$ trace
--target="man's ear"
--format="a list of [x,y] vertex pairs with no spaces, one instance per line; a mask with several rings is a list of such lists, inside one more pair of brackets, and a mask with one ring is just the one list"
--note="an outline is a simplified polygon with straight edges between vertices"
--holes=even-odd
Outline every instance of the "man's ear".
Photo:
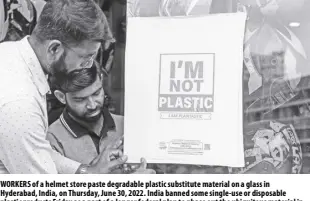
[[66,104],[66,100],[65,95],[64,93],[58,90],[55,90],[54,93],[55,96],[62,104]]
[[52,40],[48,42],[47,54],[47,58],[49,63],[53,63],[54,61],[58,61],[61,57],[64,52],[64,47],[62,43],[58,40]]

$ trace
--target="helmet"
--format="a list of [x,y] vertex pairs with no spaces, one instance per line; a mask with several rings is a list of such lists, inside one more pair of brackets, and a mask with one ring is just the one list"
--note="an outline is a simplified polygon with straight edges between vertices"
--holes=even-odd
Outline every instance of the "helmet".
[[[45,4],[45,0],[0,0],[0,10],[4,10],[0,12],[0,41],[4,39],[6,35],[8,36],[7,40],[17,40],[27,35],[31,34],[32,31],[43,8]],[[9,33],[7,33],[9,29]],[[10,27],[10,29],[7,28]]]
[[246,163],[244,168],[230,168],[230,173],[296,173],[300,173],[302,166],[302,155],[301,146],[298,138],[293,126],[283,124],[278,122],[272,121],[267,121],[258,123],[245,131],[244,139],[245,145],[245,161]]

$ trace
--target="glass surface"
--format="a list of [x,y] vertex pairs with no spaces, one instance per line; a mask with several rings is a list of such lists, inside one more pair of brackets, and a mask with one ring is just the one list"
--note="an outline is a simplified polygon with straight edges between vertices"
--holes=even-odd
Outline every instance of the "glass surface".
[[210,167],[179,165],[161,165],[153,166],[163,173],[309,173],[310,161],[310,130],[309,121],[310,113],[309,100],[310,96],[309,83],[309,76],[310,68],[308,59],[310,51],[310,16],[309,12],[310,4],[308,0],[226,0],[128,0],[127,13],[128,17],[205,15],[213,13],[242,12],[247,12],[248,16],[246,28],[246,35],[244,43],[244,74],[243,79],[244,85],[243,89],[244,99],[244,138],[246,167],[241,169],[232,169],[228,167]]

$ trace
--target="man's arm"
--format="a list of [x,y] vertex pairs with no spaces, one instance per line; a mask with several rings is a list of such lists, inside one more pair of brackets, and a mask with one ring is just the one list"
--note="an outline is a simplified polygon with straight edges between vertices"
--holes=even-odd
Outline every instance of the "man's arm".
[[40,110],[39,106],[37,106],[35,102],[27,99],[11,102],[4,105],[0,108],[0,159],[9,172],[13,174],[31,174],[48,173],[55,174],[57,173],[57,169],[51,155],[52,150],[50,145],[46,138],[44,119]]

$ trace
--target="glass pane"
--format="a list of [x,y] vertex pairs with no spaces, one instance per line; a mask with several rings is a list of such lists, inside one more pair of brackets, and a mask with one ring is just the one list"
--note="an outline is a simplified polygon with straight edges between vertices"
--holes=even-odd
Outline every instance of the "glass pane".
[[[244,43],[244,85],[243,89],[244,99],[244,137],[246,168],[234,169],[227,167],[209,167],[181,165],[161,165],[156,167],[164,173],[309,173],[310,129],[308,125],[310,114],[309,100],[310,96],[310,90],[308,89],[310,68],[308,58],[310,51],[310,16],[309,12],[310,4],[309,0],[197,0],[128,0],[127,16],[155,16],[204,15],[214,13],[241,12],[247,12],[248,16],[246,28],[246,35]],[[224,150],[228,155],[230,150]]]
[[309,8],[309,2],[302,0],[293,1],[277,0],[245,1],[239,1],[238,10],[248,11],[248,15],[244,53],[244,135],[246,162],[246,168],[240,171],[254,173],[260,172],[273,173],[308,173],[307,166],[309,153],[307,149],[308,133],[307,123],[309,116],[309,109],[307,101],[308,97],[308,82],[309,68],[307,56],[309,53],[309,40],[306,38],[309,33],[309,18],[306,10]]

